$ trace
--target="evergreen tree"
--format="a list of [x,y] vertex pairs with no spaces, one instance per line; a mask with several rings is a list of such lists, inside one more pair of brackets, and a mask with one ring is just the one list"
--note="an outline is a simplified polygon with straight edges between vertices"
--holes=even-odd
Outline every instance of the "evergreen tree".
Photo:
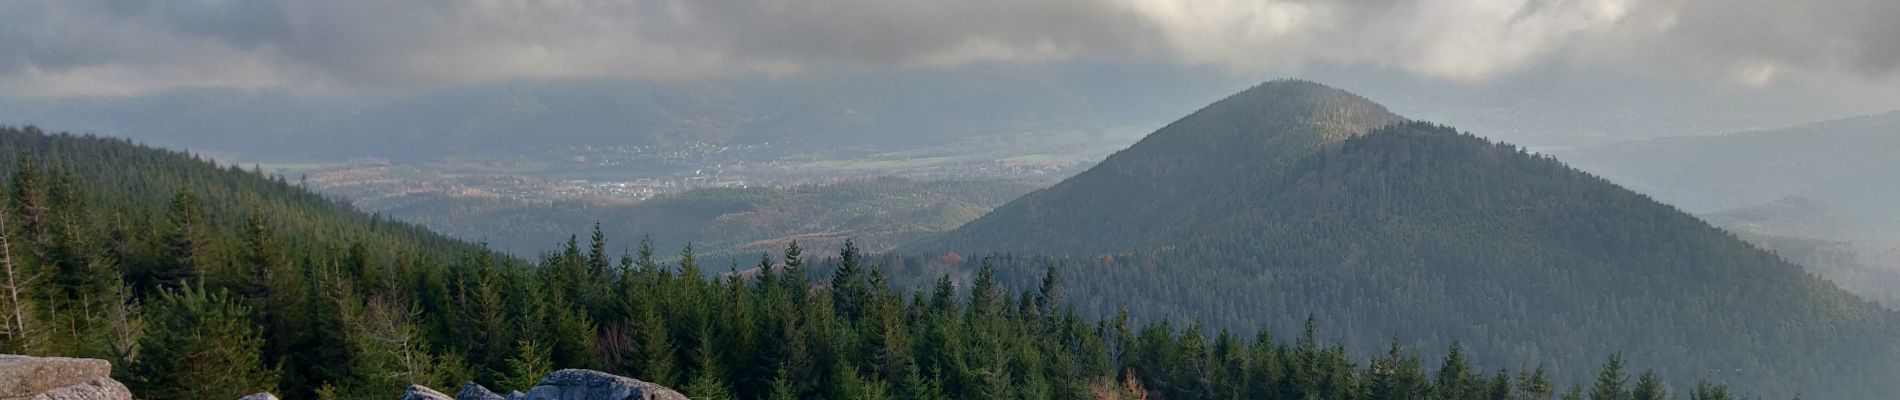
[[640,372],[641,379],[663,385],[677,384],[678,381],[674,355],[675,349],[672,344],[666,322],[657,306],[650,303],[643,310],[640,326],[641,334],[640,352],[644,361],[644,365]]
[[[1403,354],[1398,341],[1394,339],[1385,357],[1375,360],[1369,367],[1368,376],[1369,382],[1368,393],[1371,399],[1380,400],[1423,399],[1430,389],[1430,385],[1425,381],[1419,360],[1415,357],[1409,357]],[[1263,354],[1255,357],[1267,356]]]
[[940,313],[952,311],[956,305],[954,285],[947,274],[940,276],[933,287],[930,303],[931,310]]
[[554,371],[548,350],[533,341],[525,340],[518,343],[518,354],[508,360],[509,371],[505,379],[500,382],[501,387],[512,390],[526,391],[538,385],[541,380],[548,374]]
[[1550,400],[1553,395],[1553,390],[1546,374],[1545,368],[1540,364],[1534,371],[1526,373],[1520,373],[1518,388],[1518,399],[1523,400]]
[[262,339],[250,325],[249,312],[242,304],[222,294],[209,294],[191,284],[160,294],[150,306],[146,321],[149,325],[139,343],[139,355],[127,369],[132,379],[128,386],[143,399],[206,399],[235,398],[262,391],[274,391],[278,372],[261,364]]
[[[4,315],[0,315],[0,335],[5,339],[4,351],[18,353],[33,353],[44,344],[45,338],[35,333],[34,329],[38,327],[29,282],[33,274],[28,268],[26,259],[16,249],[30,248],[23,244],[16,248],[14,243],[19,236],[14,233],[12,211],[5,207],[0,207],[0,272],[5,275],[0,277],[0,292]],[[19,197],[17,189],[11,197]]]
[[695,364],[699,366],[691,381],[683,390],[684,394],[695,400],[730,400],[735,398],[726,382],[725,375],[720,366],[719,358],[714,354],[713,331],[710,323],[704,323],[699,330],[699,336],[701,340],[695,351]]
[[1564,393],[1561,398],[1563,400],[1585,400],[1584,393],[1581,386],[1572,386],[1569,390]]
[[254,210],[246,216],[244,242],[245,250],[241,265],[246,273],[233,284],[234,291],[242,296],[253,309],[262,310],[271,302],[271,293],[272,283],[279,280],[281,275],[287,273],[284,269],[285,259],[273,229],[261,210]]
[[1454,342],[1444,363],[1438,371],[1435,381],[1435,386],[1439,398],[1448,399],[1461,399],[1471,397],[1475,390],[1473,383],[1474,377],[1463,353],[1461,344]]
[[197,283],[208,260],[209,240],[205,225],[205,215],[197,196],[188,190],[180,189],[173,198],[170,216],[170,231],[165,237],[165,260],[153,274],[154,281],[160,289],[175,289],[185,285]]
[[800,398],[795,390],[788,380],[789,374],[785,368],[781,367],[771,385],[770,391],[767,398],[771,400],[796,400]]
[[1040,287],[1035,299],[1037,310],[1041,316],[1052,320],[1056,314],[1056,310],[1062,304],[1061,291],[1061,282],[1054,265],[1046,268]]
[[1629,400],[1665,400],[1669,398],[1667,392],[1653,370],[1646,370],[1638,379],[1636,385],[1632,390]]
[[1490,381],[1487,389],[1483,398],[1487,400],[1512,400],[1513,394],[1510,375],[1503,370],[1499,370]]
[[849,321],[856,321],[863,317],[865,307],[871,295],[870,285],[861,265],[861,258],[858,249],[852,241],[847,240],[840,252],[839,264],[830,282],[838,312]]
[[996,279],[995,267],[990,263],[990,258],[986,257],[971,288],[969,310],[972,315],[978,317],[993,315],[1000,311],[1003,301],[1000,287]]
[[1705,381],[1698,383],[1696,387],[1691,393],[1690,400],[1730,400],[1731,398],[1726,385],[1714,384]]
[[587,258],[587,262],[589,274],[593,279],[600,279],[607,276],[610,262],[606,254],[606,239],[601,227],[600,223],[596,222],[593,228]]
[[1622,358],[1620,354],[1614,354],[1608,358],[1589,393],[1590,400],[1628,400],[1631,394],[1627,388],[1627,375],[1623,370]]

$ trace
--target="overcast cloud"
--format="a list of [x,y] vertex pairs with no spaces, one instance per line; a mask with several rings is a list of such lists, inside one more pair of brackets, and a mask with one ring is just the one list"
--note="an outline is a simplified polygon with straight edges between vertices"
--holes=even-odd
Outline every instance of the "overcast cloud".
[[1239,74],[1279,74],[1325,65],[1378,66],[1444,80],[1481,82],[1548,64],[1722,80],[1742,87],[1794,79],[1854,82],[1889,82],[1900,68],[1900,4],[1891,0],[1261,0],[470,0],[297,0],[0,0],[0,94],[38,96],[135,94],[171,88],[222,87],[309,90],[436,86],[545,78],[686,79],[711,76],[800,74],[818,70],[924,68],[980,63],[1139,62],[1218,67]]

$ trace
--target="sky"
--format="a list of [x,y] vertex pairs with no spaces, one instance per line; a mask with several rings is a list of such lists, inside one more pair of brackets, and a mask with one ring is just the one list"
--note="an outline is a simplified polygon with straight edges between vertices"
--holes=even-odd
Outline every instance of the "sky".
[[[1260,80],[1302,77],[1361,93],[1408,116],[1446,123],[1535,148],[1556,149],[1651,137],[1761,129],[1900,109],[1900,15],[1898,0],[783,0],[0,0],[0,122],[130,137],[163,146],[243,152],[272,147],[270,140],[252,140],[248,149],[216,149],[251,138],[303,137],[404,125],[419,133],[493,124],[481,110],[522,111],[521,104],[597,103],[624,99],[575,88],[655,88],[653,102],[704,83],[720,89],[687,98],[764,98],[764,91],[806,88],[856,97],[789,97],[809,105],[902,103],[877,129],[902,129],[912,116],[940,109],[983,109],[982,92],[1018,98],[1026,115],[1092,110],[1047,120],[1128,116],[1108,124],[1152,126]],[[513,118],[526,126],[554,119],[582,126],[609,126],[617,119],[552,110]],[[954,97],[925,92],[946,85],[968,90]],[[971,121],[1006,119],[1001,115],[960,115]],[[1147,97],[1126,102],[1089,96]],[[344,149],[367,144],[336,139]]]
[[1724,85],[1761,86],[1793,81],[1847,88],[1889,83],[1900,64],[1900,2],[1885,0],[1045,0],[471,0],[467,1],[299,0],[13,0],[0,2],[0,93],[12,96],[132,95],[176,88],[279,88],[302,91],[344,91],[377,88],[425,88],[528,79],[590,78],[672,80],[738,75],[786,76],[824,71],[938,68],[981,63],[1134,62],[1209,67],[1237,75],[1281,76],[1323,66],[1373,66],[1449,82],[1484,82],[1549,66],[1704,80]]

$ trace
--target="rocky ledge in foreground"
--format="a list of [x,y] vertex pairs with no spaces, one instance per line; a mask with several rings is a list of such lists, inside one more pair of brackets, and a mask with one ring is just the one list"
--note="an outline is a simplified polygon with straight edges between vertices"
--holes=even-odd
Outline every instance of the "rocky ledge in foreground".
[[454,398],[437,391],[420,385],[411,385],[402,395],[401,400],[589,400],[596,399],[619,400],[689,400],[686,396],[662,386],[638,380],[590,370],[576,369],[567,369],[553,372],[525,393],[516,391],[504,397],[472,382],[465,384]]
[[110,378],[111,364],[105,360],[56,357],[36,357],[17,355],[0,355],[0,399],[63,400],[129,400],[133,398],[128,389],[120,383]]

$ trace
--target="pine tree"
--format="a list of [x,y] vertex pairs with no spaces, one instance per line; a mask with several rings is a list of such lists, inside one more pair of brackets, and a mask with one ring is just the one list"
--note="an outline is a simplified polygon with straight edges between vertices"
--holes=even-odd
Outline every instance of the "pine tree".
[[925,378],[916,364],[912,364],[908,366],[904,381],[898,393],[900,398],[918,400],[948,400],[949,398],[944,392],[941,381],[936,380],[934,372],[931,378]]
[[1444,363],[1439,369],[1435,381],[1435,387],[1438,392],[1438,397],[1445,399],[1460,399],[1470,397],[1476,389],[1473,385],[1474,377],[1465,358],[1461,344],[1454,342]]
[[5,315],[0,320],[0,334],[4,334],[6,351],[21,353],[32,353],[43,343],[44,338],[35,333],[36,326],[34,308],[28,286],[32,276],[26,269],[26,265],[15,253],[8,209],[0,208],[0,273],[4,273],[3,280],[0,284],[0,295],[5,295]]
[[1730,400],[1731,398],[1725,385],[1713,384],[1705,381],[1699,382],[1691,394],[1690,400]]
[[247,273],[237,282],[236,292],[245,297],[254,309],[261,309],[271,301],[271,283],[277,280],[281,274],[285,274],[283,265],[285,261],[273,229],[261,210],[253,210],[246,218],[244,241],[245,251],[242,265]]
[[1511,376],[1501,369],[1492,377],[1484,398],[1487,400],[1512,400],[1512,393]]
[[1653,370],[1646,370],[1638,379],[1636,386],[1632,390],[1629,400],[1665,400],[1669,398],[1667,392]]
[[725,380],[725,374],[719,366],[719,359],[714,353],[713,330],[710,323],[703,323],[699,330],[700,343],[696,347],[694,359],[698,368],[692,380],[683,390],[686,395],[695,400],[730,400],[734,398]]
[[173,289],[198,282],[208,255],[207,236],[204,213],[196,195],[188,190],[180,189],[173,198],[170,215],[171,229],[164,239],[166,254],[163,264],[152,274],[159,288]]
[[1613,354],[1608,360],[1600,372],[1589,394],[1590,400],[1629,400],[1630,393],[1627,387],[1627,375],[1624,370],[1621,354]]
[[[891,395],[888,385],[879,379],[865,377],[859,370],[848,363],[846,363],[836,370],[837,375],[833,380],[839,387],[840,398],[847,400],[883,400],[890,399]],[[991,397],[995,398],[1005,398],[1003,397]]]
[[802,307],[810,287],[809,274],[805,268],[801,250],[796,240],[788,243],[787,247],[783,254],[785,267],[783,277],[780,282],[787,287],[793,303]]
[[240,303],[222,294],[209,294],[193,285],[185,285],[178,290],[161,293],[150,307],[146,320],[149,325],[139,343],[140,355],[127,369],[133,391],[144,399],[213,399],[236,398],[253,393],[274,390],[278,372],[261,364],[260,353],[263,340],[251,326],[247,309]]
[[952,311],[956,306],[954,285],[947,274],[940,276],[933,287],[930,303],[931,310],[935,312],[942,313]]
[[587,260],[590,276],[595,279],[600,279],[607,276],[610,262],[607,257],[606,253],[606,239],[599,222],[596,222],[593,227]]
[[871,291],[862,266],[859,251],[853,242],[847,239],[840,251],[840,262],[830,282],[834,294],[835,308],[848,321],[856,321],[863,317]]
[[1049,323],[1053,323],[1057,308],[1061,306],[1061,283],[1055,266],[1049,266],[1046,270],[1039,290],[1035,298],[1035,303],[1038,314]]
[[796,400],[800,398],[796,391],[789,381],[789,372],[783,367],[778,369],[775,379],[772,381],[770,391],[767,398],[770,400]]
[[1001,290],[996,280],[995,271],[990,257],[985,257],[982,262],[978,275],[972,285],[970,296],[970,312],[974,318],[993,315],[1000,311],[1002,305]]
[[678,372],[675,366],[674,352],[676,351],[672,344],[666,322],[657,307],[649,302],[643,309],[642,319],[639,328],[642,333],[639,348],[644,361],[640,379],[662,385],[673,385],[679,382],[677,376]]
[[337,298],[348,336],[350,371],[354,377],[338,388],[346,397],[359,398],[377,397],[400,391],[409,384],[441,387],[470,379],[465,361],[451,354],[436,355],[416,324],[419,314],[399,302],[378,298],[366,302],[351,298]]
[[554,370],[548,350],[544,347],[530,340],[518,341],[518,354],[508,360],[509,371],[505,378],[500,383],[501,387],[525,392],[538,385],[543,378]]
[[652,246],[653,242],[650,236],[643,236],[637,251],[637,258],[635,264],[642,275],[645,275],[649,282],[655,282],[661,271],[658,264],[653,257],[655,254]]
[[32,154],[23,153],[18,156],[16,168],[12,176],[8,208],[17,215],[20,233],[23,237],[22,244],[29,244],[34,248],[46,249],[51,239],[48,197],[44,173],[40,168],[40,164]]
[[1549,381],[1544,367],[1540,365],[1532,372],[1524,373],[1520,373],[1518,388],[1518,398],[1521,400],[1549,400],[1552,396],[1553,389]]
[[1581,386],[1573,386],[1560,398],[1563,400],[1585,400],[1584,393]]
[[[1402,349],[1396,337],[1392,342],[1385,357],[1375,360],[1369,367],[1367,375],[1370,380],[1368,392],[1371,399],[1380,400],[1421,399],[1427,394],[1429,387],[1423,375],[1420,362],[1416,357],[1409,357],[1402,353]],[[1270,356],[1270,353],[1257,355],[1256,357]]]

